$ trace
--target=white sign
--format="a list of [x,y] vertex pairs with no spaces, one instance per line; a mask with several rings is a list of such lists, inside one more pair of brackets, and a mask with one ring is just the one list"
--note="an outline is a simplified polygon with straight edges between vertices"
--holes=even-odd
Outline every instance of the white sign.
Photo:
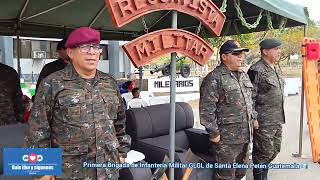
[[46,58],[46,51],[33,51],[33,55],[32,58],[37,59],[42,59]]
[[[176,81],[176,92],[182,92],[199,91],[199,78],[177,78]],[[161,78],[159,79],[148,79],[148,91],[151,92],[170,92],[170,79],[168,78]]]

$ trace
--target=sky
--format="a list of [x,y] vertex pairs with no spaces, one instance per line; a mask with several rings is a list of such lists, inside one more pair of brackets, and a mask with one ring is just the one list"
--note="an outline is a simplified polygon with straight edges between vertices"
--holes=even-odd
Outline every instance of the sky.
[[299,4],[308,8],[309,14],[311,19],[316,21],[320,21],[320,10],[319,12],[320,4],[320,0],[285,0],[295,4]]

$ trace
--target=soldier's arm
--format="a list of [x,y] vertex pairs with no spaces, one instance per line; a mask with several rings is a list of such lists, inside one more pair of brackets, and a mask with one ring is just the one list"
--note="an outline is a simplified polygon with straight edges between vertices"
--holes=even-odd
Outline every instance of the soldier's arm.
[[218,92],[219,85],[218,81],[215,79],[210,78],[212,77],[207,76],[203,81],[200,88],[200,101],[199,108],[200,118],[200,122],[206,129],[210,136],[210,139],[213,139],[219,136],[219,131],[217,123],[216,111],[217,105],[219,98],[219,90]]
[[252,90],[252,94],[251,97],[252,95],[253,109],[252,120],[256,120],[257,118],[258,113],[255,110],[255,106],[256,98],[258,91],[258,89],[259,75],[257,71],[249,69],[247,73],[250,79],[253,86]]
[[50,147],[50,138],[51,132],[49,122],[50,120],[51,122],[52,108],[55,102],[52,98],[52,85],[45,80],[43,80],[40,84],[39,86],[38,93],[36,94],[34,103],[32,107],[31,113],[28,123],[29,121],[29,128],[27,132],[27,134],[25,138],[25,142],[27,147],[40,148]]
[[117,93],[119,101],[118,109],[117,114],[117,118],[114,122],[114,126],[116,131],[116,135],[120,145],[118,149],[119,153],[121,157],[126,158],[128,150],[130,152],[131,138],[127,133],[126,135],[126,128],[125,124],[126,120],[125,110],[123,101],[116,84],[115,85],[116,90],[117,88]]
[[14,94],[12,95],[13,99],[13,102],[15,114],[16,119],[20,122],[22,122],[23,116],[25,109],[23,100],[23,96],[20,85],[20,81],[19,77],[17,73],[15,73],[16,78],[15,76],[14,80],[15,78],[14,87]]

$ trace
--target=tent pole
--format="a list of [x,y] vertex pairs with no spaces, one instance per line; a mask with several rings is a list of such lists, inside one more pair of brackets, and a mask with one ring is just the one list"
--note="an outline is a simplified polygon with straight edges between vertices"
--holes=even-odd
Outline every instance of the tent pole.
[[51,11],[57,9],[66,5],[75,1],[76,0],[67,0],[69,1],[62,2],[62,3],[50,8],[35,14],[28,17],[25,17],[21,19],[21,21],[25,21],[30,19],[41,15]]
[[[303,67],[302,65],[302,80],[301,83],[302,81],[301,88],[302,88],[301,91],[301,96],[300,113],[300,124],[299,141],[299,151],[298,153],[301,158],[302,154],[302,143],[303,139],[302,141],[303,135],[303,126],[304,110],[304,78]],[[307,35],[307,27],[305,24],[304,29],[304,37],[308,36]],[[302,64],[303,65],[304,65],[304,61],[303,60]]]
[[19,19],[20,21],[29,3],[29,0],[26,0],[22,9],[19,14],[18,20]]
[[99,18],[105,10],[106,8],[106,6],[104,5],[95,16],[91,21],[89,25],[88,26],[88,27],[92,27],[93,25]]
[[139,90],[142,91],[142,85],[143,83],[142,84],[143,78],[142,79],[143,76],[142,67],[139,67]]
[[[23,7],[20,12],[18,17],[17,18],[16,31],[17,41],[17,67],[19,78],[21,78],[21,65],[20,61],[21,53],[21,47],[20,36],[21,22],[21,18],[22,18],[25,11],[29,3],[29,0],[25,0],[24,6]],[[20,82],[20,79],[19,80]]]
[[[170,162],[173,163],[175,158],[174,156],[175,154],[175,104],[176,84],[176,52],[172,53],[171,54],[171,62],[170,67],[171,71],[170,82],[170,108],[171,106],[170,113],[170,158]],[[175,29],[177,28],[177,11],[172,11],[172,28]],[[170,168],[169,173],[169,178],[170,180],[174,180],[174,168]]]
[[20,61],[21,53],[21,49],[20,34],[20,30],[18,29],[16,33],[17,39],[17,67],[19,78],[21,78],[21,66]]
[[[304,60],[302,60],[302,73],[301,88],[301,92],[300,109],[300,118],[299,135],[299,146],[298,153],[292,155],[295,157],[299,157],[301,158],[303,157],[302,153],[302,149],[303,143],[302,145],[303,139],[303,129],[304,111],[304,94],[304,74],[303,70],[304,64]],[[307,25],[304,25],[304,37],[308,36],[307,35]]]

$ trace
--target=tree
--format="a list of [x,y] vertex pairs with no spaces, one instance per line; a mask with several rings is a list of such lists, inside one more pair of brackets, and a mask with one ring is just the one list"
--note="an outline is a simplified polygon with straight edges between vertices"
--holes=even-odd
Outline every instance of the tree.
[[[213,49],[215,47],[219,49],[223,42],[229,39],[234,39],[238,41],[242,47],[250,48],[250,52],[247,55],[246,60],[246,64],[250,65],[257,59],[260,57],[260,52],[259,43],[265,38],[277,38],[283,42],[282,51],[281,63],[289,64],[290,55],[298,54],[301,58],[301,44],[303,40],[304,35],[304,31],[302,26],[298,27],[290,28],[280,29],[282,30],[275,29],[262,32],[258,32],[252,33],[235,35],[231,36],[213,37],[208,34],[205,29],[201,29],[199,34],[206,42],[210,44]],[[307,37],[318,39],[320,39],[320,27],[313,21],[309,19],[308,22],[307,33]],[[170,55],[159,57],[155,64],[159,65],[162,64],[170,64]],[[183,64],[190,64],[193,62],[187,58],[177,63],[177,70]],[[208,60],[211,61],[209,64],[215,64],[219,59],[219,55],[217,51],[215,58]]]
[[[240,43],[242,47],[246,47],[250,49],[250,53],[247,53],[246,62],[247,64],[251,64],[260,56],[260,52],[259,43],[265,38],[276,38],[282,41],[283,44],[282,49],[282,55],[281,59],[282,63],[289,64],[290,55],[298,54],[301,58],[301,45],[303,41],[304,35],[304,31],[302,26],[299,27],[287,28],[279,30],[280,29],[275,29],[262,32],[259,32],[244,34],[235,35],[227,37],[211,38],[205,38],[208,43],[215,47],[220,47],[225,40],[230,39],[235,39]],[[307,29],[307,37],[318,39],[320,38],[320,27],[313,21],[309,19]]]
[[[303,27],[296,27],[292,28],[287,28],[282,31],[278,30],[270,31],[272,32],[268,33],[267,37],[271,37],[275,36],[281,40],[283,44],[282,49],[282,54],[281,61],[286,61],[285,65],[286,64],[289,64],[290,56],[291,55],[297,54],[301,56],[301,45],[303,41],[304,35],[304,31]],[[315,22],[309,19],[307,29],[307,37],[313,38],[317,39],[320,38],[320,29],[315,23]]]

